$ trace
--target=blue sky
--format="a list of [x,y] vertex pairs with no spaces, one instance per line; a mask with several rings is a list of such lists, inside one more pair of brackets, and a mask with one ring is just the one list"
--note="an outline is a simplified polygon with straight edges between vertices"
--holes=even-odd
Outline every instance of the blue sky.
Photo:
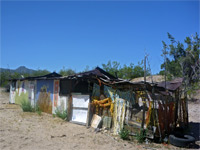
[[178,41],[183,41],[185,37],[199,32],[199,1],[135,1],[73,1],[12,1],[1,1],[1,67],[14,69],[22,65],[32,69],[47,69],[50,71],[58,71],[64,67],[73,69],[77,71],[82,71],[87,65],[91,68],[98,66],[109,61],[119,61],[121,65],[133,63],[136,64],[144,58],[145,50],[149,55],[149,61],[153,74],[160,72],[160,64],[164,61],[161,56],[162,44],[162,40],[168,43],[167,32],[171,33]]

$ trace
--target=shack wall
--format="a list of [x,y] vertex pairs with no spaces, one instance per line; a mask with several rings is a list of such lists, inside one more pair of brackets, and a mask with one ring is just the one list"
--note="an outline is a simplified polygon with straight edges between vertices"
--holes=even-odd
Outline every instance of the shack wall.
[[37,80],[36,95],[36,105],[38,105],[40,109],[44,112],[52,114],[50,113],[52,113],[53,101],[54,80]]
[[36,82],[34,81],[23,80],[23,81],[18,80],[16,83],[16,86],[13,103],[17,104],[21,104],[23,100],[24,101],[28,101],[28,99],[31,103],[33,107],[34,105],[35,96],[34,91]]
[[53,101],[53,112],[51,113],[55,114],[57,110],[58,111],[62,111],[60,112],[65,111],[67,112],[67,105],[69,97],[68,95],[64,96],[63,95],[61,96],[59,95],[60,91],[60,85],[59,87],[60,81],[58,80],[54,80],[54,86]]
[[15,102],[16,86],[16,82],[14,81],[10,83],[10,92],[9,99],[9,103],[14,104]]

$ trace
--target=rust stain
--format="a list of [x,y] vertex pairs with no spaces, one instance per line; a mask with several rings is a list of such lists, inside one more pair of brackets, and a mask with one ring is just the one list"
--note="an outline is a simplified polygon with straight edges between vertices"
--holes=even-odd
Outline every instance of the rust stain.
[[37,103],[37,104],[42,111],[48,113],[52,114],[52,102],[50,96],[50,92],[47,92],[47,90],[46,86],[43,86],[41,89]]

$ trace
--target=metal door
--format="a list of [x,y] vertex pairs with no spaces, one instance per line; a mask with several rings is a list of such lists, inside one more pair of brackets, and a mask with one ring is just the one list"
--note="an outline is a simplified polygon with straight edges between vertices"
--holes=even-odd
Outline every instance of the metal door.
[[87,121],[88,106],[89,100],[89,95],[72,95],[72,117],[71,121],[76,123],[83,124],[85,125]]

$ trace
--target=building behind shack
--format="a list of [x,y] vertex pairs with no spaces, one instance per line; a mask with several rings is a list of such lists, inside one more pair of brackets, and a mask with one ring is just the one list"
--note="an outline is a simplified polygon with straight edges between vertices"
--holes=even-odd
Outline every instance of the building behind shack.
[[24,101],[29,101],[34,108],[39,107],[43,112],[50,113],[50,114],[55,113],[55,110],[58,109],[66,110],[67,104],[67,97],[59,96],[59,80],[55,79],[62,76],[58,74],[54,72],[43,76],[32,77],[28,77],[19,79],[15,79],[11,80],[10,89],[10,97],[9,102],[14,104],[18,104],[21,105]]

